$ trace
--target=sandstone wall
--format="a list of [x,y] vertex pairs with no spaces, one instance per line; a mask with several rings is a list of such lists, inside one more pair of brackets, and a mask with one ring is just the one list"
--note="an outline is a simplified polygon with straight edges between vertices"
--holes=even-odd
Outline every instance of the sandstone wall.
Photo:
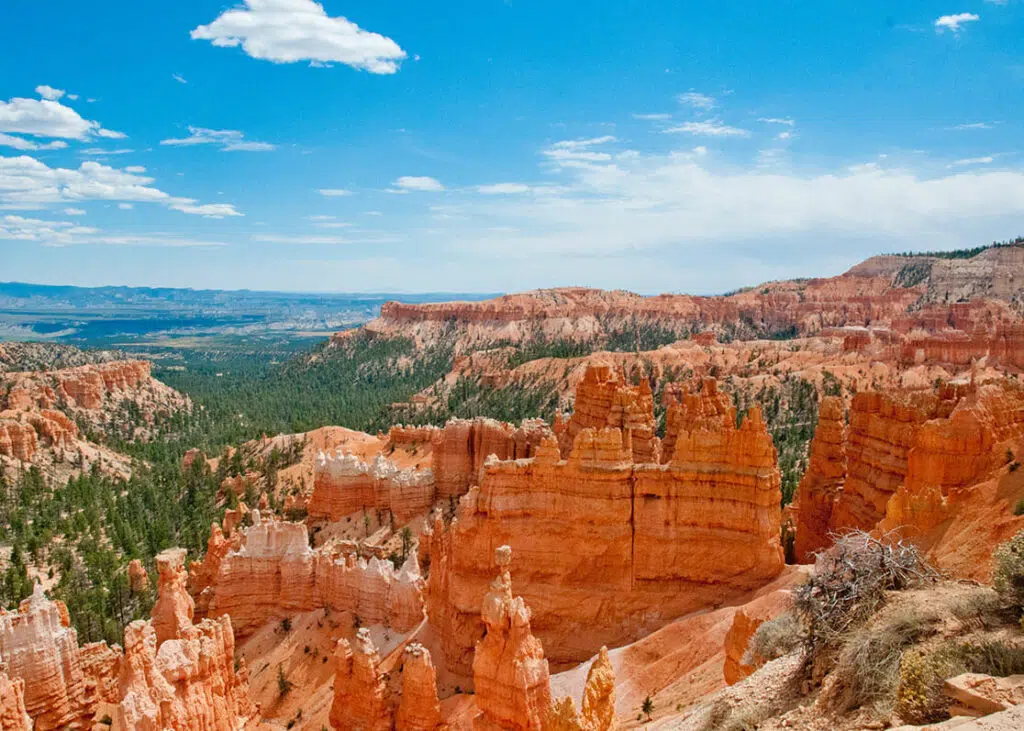
[[436,493],[433,470],[400,469],[382,455],[367,463],[353,455],[339,451],[336,455],[320,454],[315,467],[313,493],[307,505],[308,514],[313,518],[335,521],[360,510],[390,510],[398,524],[405,524],[417,516],[426,514],[433,505]]
[[[230,615],[236,631],[242,636],[249,634],[267,622],[320,607],[354,612],[367,624],[385,624],[403,632],[413,629],[423,618],[423,584],[414,552],[398,572],[389,561],[374,558],[366,559],[345,553],[333,542],[314,551],[310,548],[305,524],[262,519],[258,511],[253,511],[253,526],[240,530],[237,547],[231,548],[220,558],[216,577],[204,592],[210,616]],[[204,571],[197,565],[194,575],[199,577]]]
[[847,470],[846,445],[846,425],[843,403],[839,397],[832,396],[823,399],[819,408],[818,424],[810,446],[810,455],[807,469],[798,487],[796,495],[796,532],[794,548],[798,563],[814,563],[813,554],[831,545],[832,516],[834,505],[842,489]]
[[579,431],[568,459],[562,460],[557,441],[549,437],[529,460],[487,462],[480,485],[463,497],[450,526],[437,517],[428,536],[431,561],[427,615],[439,631],[450,667],[469,669],[474,644],[484,631],[478,610],[492,574],[488,558],[495,545],[509,544],[515,550],[514,569],[522,595],[533,610],[532,627],[555,662],[583,661],[603,645],[619,645],[677,616],[765,583],[782,569],[779,478],[774,448],[759,413],[754,411],[737,430],[734,419],[723,419],[715,429],[681,433],[669,464],[634,464],[630,432],[611,428]]

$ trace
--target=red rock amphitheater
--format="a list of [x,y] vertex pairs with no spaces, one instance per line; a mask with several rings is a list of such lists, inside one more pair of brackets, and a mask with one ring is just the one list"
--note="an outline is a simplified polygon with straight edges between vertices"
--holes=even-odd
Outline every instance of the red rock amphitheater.
[[[456,365],[432,390],[476,373],[492,385],[556,382],[566,414],[510,424],[486,418],[454,419],[441,426],[397,426],[375,436],[335,428],[313,431],[294,470],[310,488],[290,493],[276,515],[266,495],[258,508],[240,506],[211,527],[206,553],[186,566],[184,550],[167,550],[156,558],[158,596],[150,620],[128,624],[122,647],[79,643],[65,608],[40,589],[16,611],[0,613],[0,729],[105,727],[120,729],[506,729],[603,731],[631,727],[715,729],[696,721],[750,692],[775,697],[766,658],[751,654],[751,637],[792,605],[793,589],[813,573],[815,557],[847,529],[861,529],[885,541],[911,541],[949,578],[989,582],[994,548],[1024,528],[1017,504],[1024,499],[1024,397],[1019,290],[1008,270],[1024,271],[1024,248],[985,252],[964,265],[928,258],[929,276],[907,287],[904,257],[878,257],[835,279],[774,283],[726,297],[640,296],[574,288],[514,295],[483,303],[389,305],[365,331],[375,337],[402,335],[423,344],[454,326]],[[158,391],[141,365],[121,364],[111,369],[14,378],[6,409],[30,414],[0,419],[0,455],[29,462],[41,442],[56,450],[75,447],[74,424],[54,407],[57,393],[76,409],[96,409],[115,394]],[[492,352],[537,336],[585,339],[640,319],[696,336],[649,352],[596,353],[572,359],[542,358],[513,367]],[[775,405],[748,397],[797,378],[807,382],[815,410],[794,503],[784,509]],[[151,578],[133,563],[129,580],[142,592]],[[843,715],[834,728],[883,728],[864,725]],[[827,729],[821,718],[797,728]],[[785,331],[790,340],[757,339]]]

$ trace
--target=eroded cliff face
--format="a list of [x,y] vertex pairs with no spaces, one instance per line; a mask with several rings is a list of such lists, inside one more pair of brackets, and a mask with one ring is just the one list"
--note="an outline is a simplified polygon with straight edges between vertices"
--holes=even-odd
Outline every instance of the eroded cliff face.
[[[560,663],[586,660],[603,645],[622,644],[682,614],[766,583],[782,569],[780,491],[775,451],[759,412],[754,409],[738,428],[732,407],[717,420],[693,431],[680,430],[669,463],[634,463],[630,429],[579,430],[568,458],[563,460],[557,440],[550,437],[541,443],[532,459],[511,461],[488,460],[480,484],[461,499],[450,526],[438,515],[427,537],[431,566],[428,595],[428,616],[440,633],[449,667],[465,670],[472,664],[472,648],[484,630],[478,607],[490,584],[489,554],[493,545],[511,545],[515,552],[515,570],[524,599],[533,610],[532,626],[552,660]],[[698,396],[679,407],[704,409],[708,400],[720,401],[718,390],[709,382]],[[698,422],[683,412],[679,423]]]
[[111,728],[116,731],[160,731],[164,729],[216,731],[235,731],[258,711],[249,699],[248,674],[244,664],[236,668],[234,654],[235,643],[230,617],[208,619],[192,624],[192,600],[185,589],[184,550],[172,550],[157,556],[159,572],[159,598],[151,621],[135,621],[125,629],[125,651],[117,681],[118,701],[106,709],[113,722]]
[[78,644],[77,633],[71,625],[64,603],[50,601],[38,584],[33,596],[22,602],[17,612],[0,611],[0,657],[4,670],[12,680],[24,682],[24,708],[32,718],[38,731],[45,731],[78,724],[95,713],[95,705],[87,703],[86,693],[87,677],[83,667],[82,651]]
[[847,471],[846,444],[846,423],[843,403],[840,398],[832,396],[823,399],[819,408],[818,424],[810,446],[810,455],[808,467],[797,489],[795,513],[797,517],[794,549],[797,563],[814,563],[813,554],[831,546],[832,514],[835,503],[843,487]]
[[403,524],[430,511],[437,493],[432,469],[400,468],[381,454],[367,463],[354,455],[339,451],[335,455],[323,454],[319,456],[314,475],[314,488],[307,506],[308,513],[314,519],[336,521],[361,510],[386,510],[392,513],[397,523]]
[[[262,517],[259,511],[252,511],[252,526],[238,531],[237,542],[217,560],[216,577],[202,594],[210,616],[230,615],[239,635],[248,635],[268,621],[321,607],[352,612],[369,624],[381,623],[404,633],[416,626],[423,618],[423,583],[414,551],[400,570],[396,571],[390,561],[372,557],[368,560],[355,554],[354,548],[332,542],[315,550],[310,549],[306,525]],[[211,570],[200,565],[193,572],[197,582]],[[218,552],[223,545],[218,537]]]
[[[997,485],[1024,437],[1024,389],[1012,379],[999,378],[983,384],[940,385],[927,389],[887,393],[865,392],[854,396],[844,437],[839,405],[826,402],[812,446],[811,464],[800,487],[796,524],[796,552],[798,560],[809,561],[812,552],[830,544],[829,534],[855,528],[915,541],[929,552],[929,558],[955,574],[971,578],[985,578],[992,549],[1024,525],[1024,520],[1011,514],[1005,497],[999,499]],[[954,547],[958,542],[964,556],[958,559]]]
[[473,674],[477,707],[481,714],[474,727],[481,729],[501,729],[539,731],[544,728],[551,706],[549,667],[540,642],[531,632],[530,611],[522,597],[513,597],[510,570],[512,551],[507,545],[495,549],[494,558],[499,572],[483,599],[481,612],[486,634],[476,644],[473,662]]
[[80,435],[76,420],[86,423],[95,431],[104,432],[111,411],[126,401],[135,404],[142,418],[128,438],[145,439],[150,436],[150,427],[160,418],[189,407],[188,399],[151,377],[150,363],[143,361],[111,361],[50,371],[16,372],[0,372],[0,469],[13,469],[18,463],[33,464],[56,476],[65,477],[74,469],[86,469],[97,463],[108,471],[124,475],[129,473],[129,460],[105,448],[87,441]]
[[32,731],[32,721],[26,710],[24,700],[24,680],[17,678],[11,679],[6,673],[0,672],[0,728],[4,731]]

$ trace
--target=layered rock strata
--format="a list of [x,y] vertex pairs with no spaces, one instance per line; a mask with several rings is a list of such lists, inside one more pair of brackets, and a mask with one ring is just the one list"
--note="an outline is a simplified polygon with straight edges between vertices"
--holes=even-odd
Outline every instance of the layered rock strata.
[[335,652],[335,668],[334,695],[329,717],[332,728],[345,731],[389,731],[392,727],[391,709],[388,704],[387,687],[380,666],[380,658],[372,642],[369,630],[365,627],[358,630],[354,642],[350,643],[346,640],[339,640]]
[[530,611],[522,597],[513,597],[509,568],[513,552],[507,545],[495,549],[495,561],[499,571],[482,603],[481,614],[486,630],[485,635],[476,645],[473,664],[473,674],[477,706],[481,713],[476,725],[479,729],[503,729],[539,731],[543,729],[551,707],[549,670],[540,641],[532,634],[530,626]]
[[308,514],[313,518],[334,521],[361,510],[389,510],[399,524],[405,524],[416,516],[427,513],[433,504],[436,492],[432,469],[400,469],[382,455],[367,463],[352,455],[339,451],[336,455],[320,454],[315,467],[313,493],[307,505]]
[[694,431],[679,429],[671,458],[666,464],[634,463],[630,431],[611,428],[580,430],[565,461],[553,437],[542,442],[532,459],[511,461],[488,460],[480,484],[461,499],[454,519],[449,526],[438,515],[426,537],[431,559],[428,598],[429,621],[439,630],[449,667],[469,669],[473,646],[484,630],[478,607],[488,588],[489,567],[483,559],[494,545],[512,545],[523,597],[533,610],[533,629],[544,643],[548,657],[557,662],[580,662],[603,646],[627,642],[673,618],[763,584],[781,571],[783,563],[780,541],[780,481],[774,446],[758,410],[753,409],[738,429],[731,406],[714,421],[695,419],[686,409],[706,410],[708,400],[719,401],[717,389],[709,382],[701,393],[679,405],[679,424],[698,424]]
[[[321,607],[356,613],[366,624],[383,624],[403,632],[414,628],[423,618],[423,584],[415,553],[411,553],[402,568],[396,571],[390,561],[375,558],[365,559],[344,551],[339,544],[331,543],[316,550],[310,549],[306,525],[261,518],[259,511],[252,511],[253,525],[240,531],[237,546],[227,551],[219,560],[216,577],[204,592],[210,616],[230,615],[238,634],[247,635],[266,622]],[[194,573],[197,579],[205,573],[199,566]]]
[[838,397],[825,397],[820,404],[817,427],[810,445],[810,455],[807,469],[798,487],[796,495],[796,533],[794,545],[796,560],[800,563],[814,563],[813,554],[829,546],[832,542],[830,536],[833,507],[842,490],[847,471],[846,446],[846,427],[843,403]]
[[5,673],[0,672],[0,731],[32,731],[32,721],[26,710],[24,700],[24,681],[19,678],[10,679]]
[[423,645],[413,642],[408,645],[404,651],[402,671],[402,692],[395,719],[397,728],[407,731],[431,731],[442,728],[442,719],[436,684],[437,680],[436,671],[429,652]]

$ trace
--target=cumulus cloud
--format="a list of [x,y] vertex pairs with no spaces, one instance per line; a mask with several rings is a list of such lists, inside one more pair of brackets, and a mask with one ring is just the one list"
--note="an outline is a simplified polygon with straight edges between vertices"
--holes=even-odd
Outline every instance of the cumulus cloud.
[[55,101],[63,97],[66,93],[64,90],[55,88],[47,85],[40,85],[35,89],[38,94],[45,99]]
[[189,136],[185,138],[169,139],[162,140],[160,144],[166,146],[218,145],[222,151],[242,151],[259,152],[272,151],[276,149],[275,145],[269,143],[245,140],[242,132],[235,130],[218,130],[189,126]]
[[963,25],[973,22],[977,22],[980,18],[977,14],[964,12],[956,14],[942,16],[937,19],[934,24],[937,33],[942,33],[947,30],[951,31],[955,34],[959,33]]
[[47,205],[92,200],[99,200],[122,203],[156,203],[185,213],[210,217],[241,216],[230,204],[200,205],[193,199],[172,196],[153,186],[153,178],[115,168],[93,161],[83,162],[78,169],[53,168],[30,156],[25,155],[17,157],[0,157],[0,208],[13,209],[37,209]]
[[312,0],[244,0],[244,5],[225,11],[210,24],[197,27],[191,33],[192,39],[207,40],[217,47],[240,47],[252,58],[281,63],[307,61],[314,65],[326,65],[335,62],[377,74],[394,74],[407,54],[394,40],[380,34],[367,31],[343,17],[329,17],[322,6]]
[[428,176],[402,176],[393,182],[393,190],[402,191],[431,192],[439,192],[445,190],[443,184],[436,179]]
[[704,94],[691,91],[683,94],[679,95],[678,99],[680,103],[702,111],[709,111],[716,106],[716,100],[712,97]]
[[352,191],[346,189],[334,188],[329,189],[318,189],[319,194],[325,197],[343,197],[352,195]]
[[12,215],[0,216],[0,239],[39,242],[51,242],[57,244],[63,244],[72,243],[76,236],[97,233],[96,229],[79,226],[75,223],[64,221],[49,221]]
[[47,99],[32,99],[15,97],[7,101],[0,101],[0,133],[11,133],[28,135],[36,137],[84,140],[94,137],[122,138],[126,135],[105,129],[97,122],[84,119],[73,109],[62,104],[58,101]]
[[724,137],[750,137],[750,131],[743,129],[726,125],[716,120],[710,121],[693,121],[665,130],[668,133],[684,133],[699,136]]

